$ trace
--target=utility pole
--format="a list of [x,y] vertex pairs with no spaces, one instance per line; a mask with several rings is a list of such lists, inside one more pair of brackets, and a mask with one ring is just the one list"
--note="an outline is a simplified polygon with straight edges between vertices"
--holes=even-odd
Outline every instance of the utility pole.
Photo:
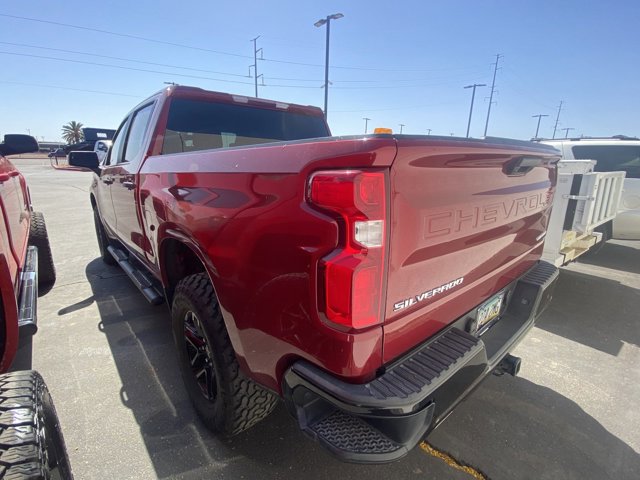
[[328,110],[328,99],[329,77],[329,56],[330,34],[330,26],[331,20],[336,20],[344,17],[343,13],[337,13],[328,16],[323,19],[321,19],[314,23],[314,26],[320,27],[326,24],[326,46],[325,69],[324,98],[324,109],[325,121],[327,120]]
[[473,83],[475,84],[469,85],[464,87],[465,89],[472,88],[472,96],[470,109],[468,123],[466,135],[467,139],[469,136],[470,127],[472,116],[473,108],[475,96],[475,92],[477,87],[483,87],[487,85],[485,84],[477,84]]
[[402,134],[403,130],[403,127],[406,125],[404,124],[399,124],[400,128],[400,132],[398,133]]
[[427,129],[427,135],[431,135],[431,133],[432,129],[428,128],[430,129]]
[[[254,64],[249,66],[249,76],[251,76],[251,69],[253,66],[254,70],[255,92],[255,97],[258,98],[258,78],[263,76],[262,74],[258,75],[257,62],[258,58],[257,57],[258,53],[260,53],[260,60],[263,60],[263,48],[257,48],[257,41],[260,37],[259,35],[250,41],[253,42],[254,54]],[[263,84],[264,86],[264,79]]]
[[560,103],[558,109],[557,115],[555,123],[554,128],[552,139],[555,139],[555,137],[559,120],[560,115],[563,103],[563,101],[560,101]]
[[559,130],[564,130],[565,132],[565,137],[563,138],[567,139],[568,137],[568,133],[570,130],[574,130],[574,128],[563,128]]
[[548,117],[549,115],[542,114],[538,114],[536,115],[532,115],[532,118],[538,118],[537,126],[535,136],[534,138],[538,138],[539,129],[542,116],[543,117]]
[[372,119],[365,117],[363,117],[363,120],[365,120],[365,129],[364,133],[367,134],[368,130],[368,122]]
[[487,133],[489,120],[493,101],[493,97],[495,90],[495,84],[496,76],[498,68],[498,63],[502,55],[500,54],[496,54],[496,58],[495,65],[492,82],[488,108],[486,120],[485,124],[484,135],[482,135],[486,137]]

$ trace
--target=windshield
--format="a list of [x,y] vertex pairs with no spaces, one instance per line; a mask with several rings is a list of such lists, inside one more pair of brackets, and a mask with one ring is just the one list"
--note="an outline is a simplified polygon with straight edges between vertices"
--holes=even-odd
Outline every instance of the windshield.
[[233,104],[219,103],[179,98],[174,98],[171,102],[162,153],[165,154],[250,145],[279,141],[297,140],[321,137],[329,135],[326,125],[322,117],[289,112],[285,110],[276,110]]
[[590,159],[597,160],[597,164],[594,170],[603,172],[616,171],[626,171],[626,178],[640,178],[640,145],[581,145],[572,147],[573,154],[576,159]]

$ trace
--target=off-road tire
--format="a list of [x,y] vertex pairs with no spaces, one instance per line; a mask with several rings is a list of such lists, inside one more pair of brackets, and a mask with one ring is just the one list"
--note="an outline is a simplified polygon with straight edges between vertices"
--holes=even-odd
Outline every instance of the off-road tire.
[[0,478],[7,480],[71,480],[73,477],[57,415],[49,392],[40,374],[34,371],[22,371],[0,375]]
[[56,273],[44,217],[41,212],[32,212],[29,239],[29,245],[37,247],[38,251],[38,287],[42,289],[50,288],[55,283],[56,277]]
[[110,243],[103,226],[102,221],[99,215],[97,208],[94,208],[93,211],[95,230],[101,258],[104,263],[108,265],[116,265],[117,263],[115,259],[107,249]]
[[[209,279],[206,273],[198,273],[184,278],[177,285],[172,305],[172,321],[174,338],[179,358],[180,367],[185,386],[196,411],[201,420],[211,431],[228,436],[237,434],[249,428],[267,416],[277,405],[277,397],[245,376],[241,371],[229,338],[216,297]],[[217,388],[217,393],[214,400],[207,399],[202,393],[191,370],[184,335],[184,317],[190,311],[197,315],[203,327],[206,340],[210,347]]]

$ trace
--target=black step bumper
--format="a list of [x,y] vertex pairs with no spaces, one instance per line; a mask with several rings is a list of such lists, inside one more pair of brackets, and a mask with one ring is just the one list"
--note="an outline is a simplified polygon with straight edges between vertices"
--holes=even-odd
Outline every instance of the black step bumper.
[[474,313],[463,316],[446,329],[387,368],[380,376],[365,384],[350,384],[305,361],[299,361],[292,365],[284,376],[283,389],[286,404],[302,430],[342,460],[360,463],[382,463],[396,460],[407,454],[428,432],[432,430],[489,374],[532,327],[535,319],[548,305],[558,272],[554,265],[540,261],[533,269],[506,289],[508,302],[499,321],[479,337],[465,331]]

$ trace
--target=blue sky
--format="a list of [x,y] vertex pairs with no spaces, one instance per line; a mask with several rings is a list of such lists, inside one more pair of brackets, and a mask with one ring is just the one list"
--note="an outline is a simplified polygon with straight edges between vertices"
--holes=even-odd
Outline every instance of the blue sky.
[[[329,123],[334,134],[363,134],[365,117],[371,118],[369,128],[380,126],[399,130],[399,123],[405,124],[404,133],[451,135],[465,136],[471,92],[462,88],[471,83],[490,83],[496,53],[502,53],[488,135],[530,139],[536,131],[535,113],[550,115],[542,120],[540,136],[551,136],[559,101],[564,101],[559,128],[573,128],[569,135],[640,135],[638,116],[640,109],[640,57],[638,36],[640,1],[595,2],[575,1],[534,2],[489,0],[483,1],[288,1],[236,2],[139,0],[94,2],[67,0],[63,2],[24,0],[0,4],[0,57],[3,67],[0,79],[0,134],[30,132],[40,139],[59,140],[61,125],[74,119],[88,126],[115,128],[132,106],[170,82],[253,96],[253,79],[247,77],[253,54],[251,39],[259,35],[265,59],[257,63],[267,85],[260,88],[260,97],[323,106],[325,28],[314,28],[315,20],[340,11],[345,17],[332,23],[329,104]],[[483,136],[489,92],[489,87],[477,90],[471,136]],[[190,48],[10,17],[15,16],[69,24],[194,47]]]

